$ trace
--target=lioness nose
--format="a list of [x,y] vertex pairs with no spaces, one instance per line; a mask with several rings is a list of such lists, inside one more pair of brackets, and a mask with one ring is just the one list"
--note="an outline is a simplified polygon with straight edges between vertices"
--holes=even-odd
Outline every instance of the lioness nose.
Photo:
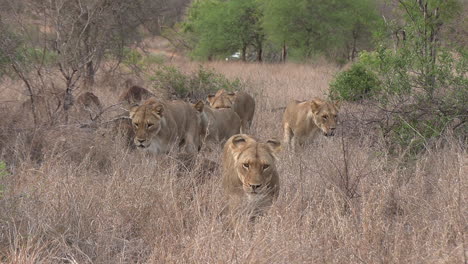
[[146,140],[142,139],[138,139],[136,140],[140,143],[142,143]]
[[255,191],[257,189],[262,185],[260,184],[250,184],[250,187],[253,188],[251,189]]

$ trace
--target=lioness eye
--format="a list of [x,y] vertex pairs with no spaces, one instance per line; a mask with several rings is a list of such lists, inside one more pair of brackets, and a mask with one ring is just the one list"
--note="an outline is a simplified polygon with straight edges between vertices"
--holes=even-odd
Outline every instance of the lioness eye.
[[138,124],[136,123],[134,123],[134,125],[137,129],[138,128]]
[[266,164],[264,165],[263,166],[263,170],[265,170],[269,168],[269,166],[270,165]]
[[246,170],[247,169],[249,168],[249,164],[248,163],[244,163],[243,166]]
[[329,117],[325,115],[323,117],[324,121],[325,120]]
[[147,126],[149,128],[150,128],[154,125],[149,123],[148,123]]

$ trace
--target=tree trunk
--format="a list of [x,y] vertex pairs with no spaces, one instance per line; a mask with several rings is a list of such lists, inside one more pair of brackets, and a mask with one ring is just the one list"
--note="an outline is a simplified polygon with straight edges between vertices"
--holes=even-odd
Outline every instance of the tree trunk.
[[286,43],[284,40],[283,44],[281,58],[281,62],[285,63],[287,58],[287,50]]
[[353,34],[353,41],[351,55],[351,61],[355,61],[354,60],[356,56],[357,52],[356,44],[357,46],[357,40],[358,36],[356,31],[353,31],[352,36]]
[[258,62],[262,62],[262,54],[263,52],[262,45],[259,45],[258,49],[257,47],[257,60]]
[[243,46],[242,48],[241,55],[241,59],[244,63],[246,60],[246,54],[247,46]]
[[95,71],[93,63],[93,61],[90,61],[86,63],[86,70],[85,87],[88,89],[92,86],[94,85],[95,77]]

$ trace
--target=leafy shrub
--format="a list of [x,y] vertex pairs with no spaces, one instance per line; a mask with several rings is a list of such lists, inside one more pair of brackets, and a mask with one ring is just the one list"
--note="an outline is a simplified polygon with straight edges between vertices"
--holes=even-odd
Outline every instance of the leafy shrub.
[[[433,142],[450,130],[450,134],[466,142],[468,131],[468,111],[466,105],[468,98],[468,53],[466,47],[457,47],[455,43],[438,41],[440,33],[440,27],[445,23],[457,17],[458,12],[457,1],[444,1],[440,0],[424,1],[401,0],[400,10],[402,14],[401,20],[387,21],[386,30],[377,33],[378,48],[372,52],[362,52],[359,56],[359,63],[347,72],[339,74],[331,88],[331,94],[349,100],[356,100],[356,95],[348,91],[367,92],[359,89],[366,82],[372,80],[365,77],[372,74],[377,77],[380,84],[378,92],[372,95],[379,108],[383,113],[378,121],[386,138],[390,149],[404,149],[405,158],[413,158],[423,151],[430,148]],[[388,38],[388,32],[404,32],[404,39],[393,43]],[[426,9],[420,8],[424,4]]]
[[209,93],[213,93],[221,89],[229,90],[238,90],[242,88],[241,82],[237,79],[232,81],[228,79],[223,75],[201,66],[199,68],[196,72],[189,74],[184,74],[177,68],[173,66],[160,66],[150,78],[153,81],[156,88],[164,89],[169,91],[178,98],[186,98],[188,97],[195,100],[200,100],[205,98]]
[[1,181],[5,175],[6,176],[8,174],[5,162],[1,161],[0,162],[0,199],[2,198],[4,190],[5,187],[1,184]]
[[160,65],[165,62],[164,61],[164,57],[160,55],[150,54],[146,56],[144,56],[139,52],[137,50],[128,48],[124,48],[123,51],[123,56],[122,63],[127,66],[133,69],[144,70],[145,70],[150,66],[157,64],[155,65]]
[[342,72],[338,73],[334,80],[330,85],[330,96],[334,99],[338,99],[345,100],[354,101],[365,98],[369,98],[379,90],[380,90],[380,82],[377,77],[374,73],[366,69],[362,64],[357,63],[352,65],[350,69]]

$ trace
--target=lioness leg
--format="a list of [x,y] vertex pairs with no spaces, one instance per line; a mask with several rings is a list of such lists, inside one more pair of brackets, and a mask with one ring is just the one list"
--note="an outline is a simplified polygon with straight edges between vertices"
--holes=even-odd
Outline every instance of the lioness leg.
[[291,129],[288,124],[289,123],[285,123],[284,126],[284,144],[288,146],[289,147],[293,147],[294,150],[294,146],[291,145],[292,141],[294,141],[294,135]]
[[185,151],[188,153],[196,153],[198,150],[200,146],[199,142],[195,139],[193,135],[187,134],[185,136],[184,145]]
[[241,134],[249,134],[249,129],[250,131],[249,127],[250,129],[249,123],[248,121],[244,119],[245,120],[241,120],[241,126],[240,130]]

